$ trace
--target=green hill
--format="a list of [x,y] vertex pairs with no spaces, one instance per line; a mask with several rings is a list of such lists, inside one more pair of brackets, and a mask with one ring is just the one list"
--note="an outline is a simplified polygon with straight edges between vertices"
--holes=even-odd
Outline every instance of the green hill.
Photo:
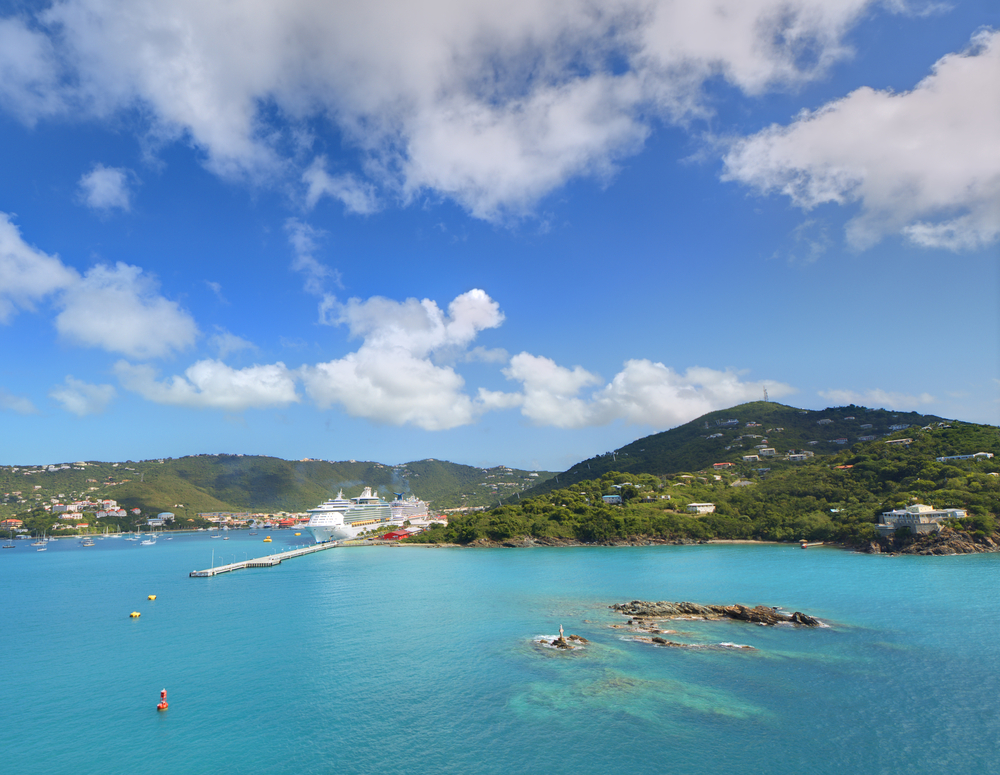
[[[775,457],[783,456],[792,450],[811,452],[817,457],[834,455],[865,437],[880,437],[893,432],[892,426],[923,426],[943,419],[935,416],[853,406],[828,408],[820,411],[804,410],[772,402],[757,401],[706,414],[693,421],[670,430],[642,438],[618,449],[583,461],[532,489],[527,495],[539,494],[585,480],[598,478],[610,471],[645,473],[660,475],[699,470],[720,462],[742,463],[743,457],[759,453],[758,446],[775,450]],[[765,458],[761,465],[768,466]]]
[[[838,541],[860,546],[880,540],[874,527],[881,512],[920,502],[939,508],[966,509],[968,517],[952,526],[982,541],[994,540],[1000,506],[1000,428],[942,420],[922,415],[869,411],[854,407],[812,413],[778,405],[751,404],[704,417],[678,429],[624,446],[638,454],[616,454],[618,462],[632,466],[628,471],[610,471],[606,460],[596,458],[576,466],[554,479],[522,494],[519,500],[483,513],[453,519],[447,528],[429,532],[422,540],[466,543],[478,540],[501,542],[521,539],[596,542],[732,539]],[[741,423],[780,418],[783,438],[797,441],[766,461],[743,461],[737,437],[747,429],[715,424],[739,417]],[[827,450],[819,438],[814,456],[787,457],[817,426],[832,434],[862,424],[865,437],[880,428],[915,423],[885,436]],[[715,513],[698,515],[688,512],[690,503],[712,503]],[[997,457],[938,461],[941,457],[985,452]],[[705,438],[722,431],[722,450],[712,447],[718,438]],[[602,496],[620,496],[622,504],[607,504]],[[580,467],[597,475],[583,479]],[[778,434],[768,433],[770,444]]]

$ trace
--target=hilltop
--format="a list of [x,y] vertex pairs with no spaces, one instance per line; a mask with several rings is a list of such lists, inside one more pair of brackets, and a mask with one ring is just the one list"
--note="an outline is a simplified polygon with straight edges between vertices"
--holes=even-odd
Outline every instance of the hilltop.
[[821,410],[807,410],[772,402],[757,401],[706,414],[684,425],[639,439],[616,450],[582,461],[533,488],[526,495],[539,494],[582,481],[598,478],[609,471],[644,473],[660,475],[701,470],[721,462],[743,463],[744,456],[758,455],[761,466],[767,466],[770,453],[760,454],[760,448],[773,450],[773,457],[783,457],[790,452],[800,452],[818,457],[834,456],[855,443],[873,440],[906,428],[942,421],[940,417],[912,412],[898,412],[852,405]]

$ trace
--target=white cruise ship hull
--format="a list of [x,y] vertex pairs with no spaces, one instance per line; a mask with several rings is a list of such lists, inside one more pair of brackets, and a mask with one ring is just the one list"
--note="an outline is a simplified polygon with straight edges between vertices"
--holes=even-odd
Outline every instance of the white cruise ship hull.
[[316,543],[323,543],[333,541],[345,540],[355,537],[359,531],[353,531],[350,527],[342,525],[338,526],[313,526],[307,525],[305,529],[312,535]]

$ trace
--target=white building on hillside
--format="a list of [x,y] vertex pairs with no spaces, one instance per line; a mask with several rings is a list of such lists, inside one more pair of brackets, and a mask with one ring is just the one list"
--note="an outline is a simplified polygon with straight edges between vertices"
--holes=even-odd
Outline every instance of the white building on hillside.
[[687,511],[693,513],[701,514],[714,513],[716,507],[714,503],[690,503],[687,507]]
[[912,533],[917,534],[940,532],[941,528],[940,521],[946,518],[960,519],[967,516],[965,509],[953,509],[937,510],[930,506],[922,504],[914,504],[904,509],[883,512],[880,517],[880,523],[876,526],[881,535],[889,535],[895,532],[899,527],[908,527]]

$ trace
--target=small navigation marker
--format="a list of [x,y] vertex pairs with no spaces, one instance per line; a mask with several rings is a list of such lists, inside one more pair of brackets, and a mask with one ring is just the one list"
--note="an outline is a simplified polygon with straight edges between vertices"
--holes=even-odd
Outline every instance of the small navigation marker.
[[158,711],[166,711],[168,708],[167,695],[167,691],[165,688],[161,690],[160,697],[160,701],[156,707]]

